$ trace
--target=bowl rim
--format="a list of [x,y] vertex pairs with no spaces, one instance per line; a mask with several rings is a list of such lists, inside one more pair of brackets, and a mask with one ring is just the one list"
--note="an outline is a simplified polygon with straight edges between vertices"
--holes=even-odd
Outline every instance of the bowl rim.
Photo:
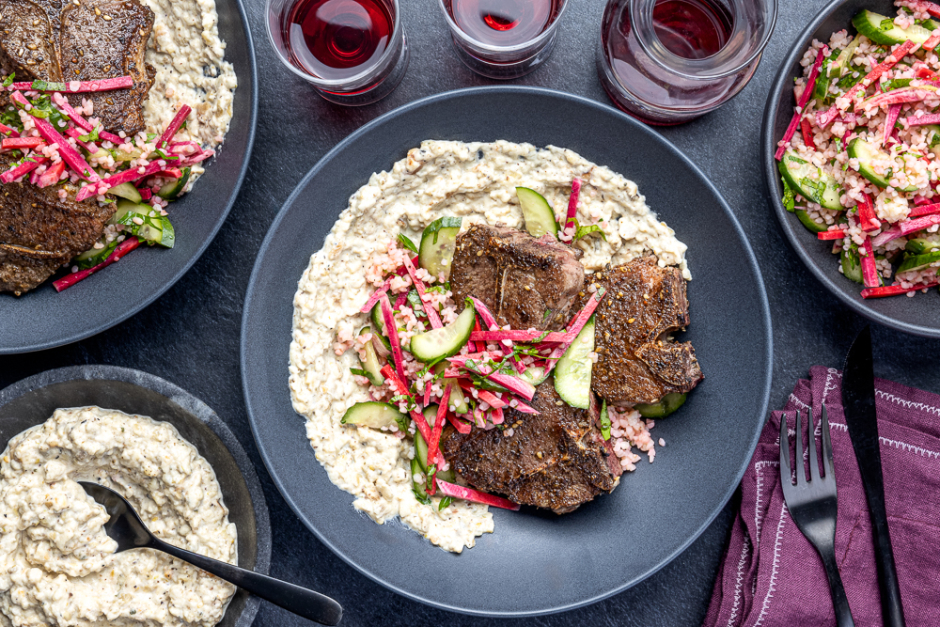
[[763,155],[763,168],[765,180],[775,214],[787,240],[796,255],[829,292],[858,314],[880,324],[908,334],[932,338],[940,338],[940,328],[914,324],[897,319],[876,310],[857,295],[851,296],[845,292],[837,281],[805,254],[800,254],[803,248],[805,229],[801,226],[797,229],[781,201],[782,192],[774,153],[777,147],[774,129],[774,121],[778,114],[781,97],[792,77],[791,68],[796,65],[821,26],[834,12],[844,5],[858,0],[833,0],[821,9],[801,32],[792,45],[787,55],[781,63],[772,83],[765,107],[762,123],[761,140]]
[[[768,416],[773,373],[773,333],[769,302],[763,276],[753,250],[739,221],[725,199],[712,182],[693,161],[671,142],[656,131],[615,108],[589,98],[543,87],[516,85],[495,85],[464,88],[430,95],[395,108],[364,125],[343,139],[321,158],[296,185],[288,198],[283,202],[269,228],[256,256],[243,307],[240,346],[240,364],[242,385],[249,421],[258,451],[275,486],[294,514],[330,551],[353,569],[387,589],[418,603],[463,615],[508,618],[519,618],[548,615],[585,607],[611,597],[639,584],[671,563],[705,532],[724,508],[740,485],[757,445],[763,426],[756,428],[749,444],[750,453],[720,499],[721,506],[714,509],[694,532],[659,564],[638,578],[586,599],[538,610],[503,612],[462,607],[431,600],[388,582],[341,550],[309,520],[295,498],[286,488],[282,477],[272,470],[272,449],[265,447],[255,426],[262,417],[255,412],[251,399],[249,371],[254,372],[248,353],[250,316],[262,262],[274,240],[274,236],[292,206],[308,184],[337,154],[375,128],[412,110],[454,99],[491,94],[527,95],[545,98],[562,98],[604,113],[615,115],[638,132],[652,135],[665,148],[686,164],[718,201],[719,205],[729,218],[736,233],[745,247],[749,266],[754,273],[765,333],[766,356],[763,381],[756,381],[755,386],[762,398],[760,416]],[[290,393],[285,384],[283,392]]]
[[205,253],[226,221],[239,195],[241,188],[246,177],[255,139],[259,104],[259,92],[256,53],[248,16],[242,0],[219,0],[232,2],[237,10],[246,42],[250,83],[248,133],[244,156],[234,185],[218,219],[192,256],[166,281],[132,308],[118,314],[95,326],[86,328],[64,335],[27,345],[6,346],[0,343],[0,355],[31,353],[67,345],[95,336],[121,323],[135,315],[153,303],[182,279]]
[[[205,424],[219,439],[231,455],[242,474],[252,502],[256,533],[256,563],[253,569],[256,573],[269,574],[271,560],[272,539],[268,506],[258,476],[250,459],[234,433],[212,408],[198,398],[171,382],[146,372],[130,368],[106,365],[82,365],[64,367],[45,371],[17,381],[0,390],[0,409],[12,401],[34,391],[56,384],[79,380],[119,381],[147,389],[165,397]],[[242,612],[235,622],[235,627],[251,627],[260,608],[261,598],[249,594]]]

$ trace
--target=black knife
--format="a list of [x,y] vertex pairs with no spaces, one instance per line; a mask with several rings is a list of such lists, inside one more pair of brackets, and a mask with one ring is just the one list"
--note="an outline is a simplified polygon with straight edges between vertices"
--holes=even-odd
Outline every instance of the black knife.
[[842,395],[845,419],[858,464],[869,508],[874,536],[876,562],[884,625],[890,627],[903,627],[905,622],[897,573],[888,528],[876,412],[873,364],[870,328],[866,325],[856,338],[849,351],[843,368]]

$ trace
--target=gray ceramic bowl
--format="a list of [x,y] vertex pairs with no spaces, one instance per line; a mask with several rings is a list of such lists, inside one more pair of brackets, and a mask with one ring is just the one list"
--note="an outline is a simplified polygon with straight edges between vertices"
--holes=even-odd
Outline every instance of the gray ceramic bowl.
[[940,338],[940,305],[936,288],[912,298],[903,296],[866,300],[860,296],[862,286],[844,277],[838,270],[839,257],[831,254],[831,242],[820,242],[801,224],[795,215],[786,211],[781,201],[783,192],[776,161],[773,154],[792,117],[794,104],[792,82],[795,77],[803,75],[799,61],[813,39],[827,42],[833,32],[843,29],[855,32],[851,25],[851,18],[862,9],[869,9],[887,15],[894,15],[896,10],[890,0],[836,0],[825,7],[802,32],[784,61],[774,82],[766,105],[762,133],[762,143],[765,175],[775,213],[795,253],[830,292],[855,311],[872,320],[903,332],[924,336]]
[[[566,610],[605,598],[642,580],[676,557],[706,528],[737,487],[753,451],[767,412],[772,355],[769,309],[756,261],[734,216],[708,179],[680,152],[651,129],[608,106],[583,98],[540,88],[496,87],[462,90],[422,99],[381,117],[349,136],[320,161],[298,186],[276,218],[259,252],[247,295],[242,330],[242,375],[252,428],[261,453],[275,483],[298,516],[333,551],[363,573],[400,594],[444,609],[482,615],[523,616]],[[300,277],[354,191],[376,171],[386,170],[424,139],[492,141],[498,139],[566,147],[635,181],[649,204],[689,247],[687,257],[693,279],[688,287],[691,324],[681,338],[692,342],[706,378],[679,412],[658,422],[652,434],[669,444],[657,450],[656,463],[639,462],[637,472],[625,475],[618,489],[563,517],[526,508],[520,513],[494,511],[496,532],[479,538],[475,547],[458,556],[444,552],[396,522],[378,526],[351,506],[354,497],[333,485],[316,459],[305,433],[304,420],[293,411],[287,382],[294,294]]]
[[207,162],[206,173],[194,187],[193,191],[171,206],[171,216],[177,237],[174,249],[141,247],[124,259],[61,293],[57,293],[49,281],[35,290],[17,298],[8,293],[0,293],[0,355],[42,350],[74,342],[104,331],[130,317],[155,300],[180,279],[208,247],[228,215],[242,183],[252,149],[257,111],[257,80],[253,46],[245,12],[240,0],[217,0],[219,34],[226,43],[225,59],[233,64],[238,83],[234,99],[234,114],[228,134],[218,155]]
[[[180,388],[158,377],[132,369],[90,365],[51,370],[20,381],[0,391],[0,450],[5,449],[9,440],[20,432],[46,421],[57,408],[95,405],[128,413],[144,415],[173,424],[184,438],[194,445],[213,467],[222,490],[224,502],[230,511],[229,517],[238,530],[238,565],[267,575],[270,566],[271,537],[267,506],[254,468],[235,436],[213,410]],[[239,588],[218,627],[250,627],[258,610],[260,600]]]

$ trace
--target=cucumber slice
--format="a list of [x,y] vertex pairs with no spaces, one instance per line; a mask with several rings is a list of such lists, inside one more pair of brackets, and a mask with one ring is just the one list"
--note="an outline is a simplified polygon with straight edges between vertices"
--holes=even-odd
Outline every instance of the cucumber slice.
[[686,400],[687,395],[683,393],[668,393],[658,403],[637,405],[634,407],[643,417],[650,418],[662,418],[674,412],[682,406]]
[[849,61],[853,56],[861,41],[861,36],[857,34],[847,47],[843,49],[829,67],[828,74],[829,78],[841,78],[849,66]]
[[545,381],[549,375],[544,367],[535,366],[531,366],[518,376],[519,378],[531,384],[536,387]]
[[[847,151],[849,157],[858,159],[859,165],[859,173],[878,187],[885,188],[889,187],[888,177],[877,174],[872,167],[873,162],[877,159],[890,159],[890,156],[882,151],[875,145],[864,141],[861,137],[857,137],[848,144]],[[897,189],[906,192],[913,192],[919,188],[912,186]]]
[[456,239],[462,223],[462,219],[454,217],[443,217],[433,222],[423,230],[419,252],[419,265],[437,278],[443,273],[445,280],[449,278],[454,252]]
[[547,233],[557,237],[558,228],[553,210],[545,198],[540,194],[531,189],[524,187],[515,187],[524,218],[526,231],[535,238]]
[[931,264],[940,261],[940,252],[932,252],[919,255],[911,256],[906,257],[898,268],[897,273],[920,270],[927,268]]
[[150,245],[158,244],[167,248],[173,248],[175,244],[175,232],[168,218],[159,214],[151,205],[131,203],[125,199],[117,202],[117,209],[107,223],[114,224],[120,224],[125,226],[125,232],[137,236]]
[[181,177],[171,181],[162,186],[157,195],[167,200],[175,200],[182,194],[191,176],[191,167],[183,167]]
[[355,403],[345,413],[340,423],[368,427],[376,429],[388,428],[395,424],[402,430],[407,428],[408,417],[390,404],[372,401]]
[[843,249],[841,253],[841,264],[843,271],[845,277],[860,284],[864,284],[860,261],[858,254],[854,251],[849,249]]
[[[442,378],[439,383],[446,389],[447,385],[452,385],[451,394],[449,401],[449,405],[454,407],[455,414],[466,414],[469,410],[469,405],[466,400],[466,397],[457,380],[448,378]],[[446,370],[449,365],[447,362],[440,361],[431,369],[435,375],[439,376]]]
[[131,182],[126,182],[108,189],[108,194],[120,197],[128,200],[134,203],[142,203],[142,198],[136,187]]
[[818,223],[804,210],[796,210],[795,213],[800,221],[810,232],[817,233],[828,230],[827,225]]
[[931,238],[915,238],[908,240],[904,250],[915,255],[921,255],[932,252],[935,249],[940,249],[940,238],[935,237]]
[[[376,353],[371,341],[364,344],[365,360],[360,362],[363,370],[367,373],[367,377],[374,386],[381,386],[385,381],[384,377],[381,373],[381,363]],[[371,327],[367,326],[360,330],[359,335],[371,333]]]
[[940,158],[940,125],[924,125],[923,127],[928,133],[926,140],[929,149],[935,157]]
[[592,316],[558,362],[556,369],[554,384],[556,390],[561,398],[571,406],[587,410],[590,406],[592,361],[588,355],[594,350],[594,338],[595,324]]
[[92,248],[82,253],[72,260],[80,269],[85,269],[93,267],[104,262],[107,258],[115,249],[119,243],[116,239],[109,244],[100,240],[105,246],[99,249]]
[[909,39],[916,44],[923,44],[931,35],[931,31],[917,24],[913,24],[904,30],[895,25],[893,19],[869,10],[863,10],[854,17],[852,22],[859,34],[863,35],[875,43],[888,45],[901,44]]
[[441,328],[418,334],[412,337],[410,345],[410,351],[419,362],[426,363],[431,363],[456,354],[467,342],[473,329],[475,320],[475,310],[472,304],[468,302],[463,312],[451,323]]
[[778,167],[781,174],[794,191],[805,198],[833,211],[842,211],[843,207],[840,200],[841,189],[835,179],[821,170],[800,157],[792,150],[787,150],[784,155]]

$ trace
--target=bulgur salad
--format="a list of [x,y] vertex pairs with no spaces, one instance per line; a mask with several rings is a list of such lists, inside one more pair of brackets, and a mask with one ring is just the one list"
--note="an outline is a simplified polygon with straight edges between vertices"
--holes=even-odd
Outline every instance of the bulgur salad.
[[[473,546],[476,535],[493,531],[493,519],[486,506],[520,509],[515,502],[468,487],[454,472],[440,449],[445,424],[464,435],[473,429],[497,430],[510,439],[515,427],[506,420],[507,413],[537,413],[530,405],[537,386],[553,374],[560,397],[573,406],[588,407],[595,309],[606,295],[602,287],[565,320],[564,331],[552,333],[498,326],[494,315],[480,299],[469,298],[458,307],[449,280],[457,236],[473,225],[494,224],[524,228],[531,237],[545,237],[581,248],[585,268],[593,271],[655,251],[663,264],[677,265],[688,280],[683,243],[649,210],[634,183],[567,150],[499,142],[489,144],[428,141],[356,192],[320,250],[314,254],[295,295],[293,340],[290,355],[290,385],[295,411],[307,417],[307,436],[333,483],[356,496],[353,505],[380,524],[396,517],[443,549],[454,552]],[[685,395],[670,395],[666,403],[634,408],[605,407],[600,416],[604,435],[623,470],[633,471],[641,450],[653,461],[656,446],[649,432],[658,418],[680,407]]]
[[940,58],[936,52],[940,39],[940,6],[921,0],[899,0],[897,14],[889,17],[864,9],[853,18],[854,34],[847,29],[833,33],[828,42],[814,40],[802,59],[803,75],[794,80],[795,113],[775,152],[784,191],[783,204],[821,241],[832,242],[832,253],[840,256],[839,273],[863,286],[861,294],[865,299],[923,292],[940,284],[940,196],[936,190],[940,182]]

